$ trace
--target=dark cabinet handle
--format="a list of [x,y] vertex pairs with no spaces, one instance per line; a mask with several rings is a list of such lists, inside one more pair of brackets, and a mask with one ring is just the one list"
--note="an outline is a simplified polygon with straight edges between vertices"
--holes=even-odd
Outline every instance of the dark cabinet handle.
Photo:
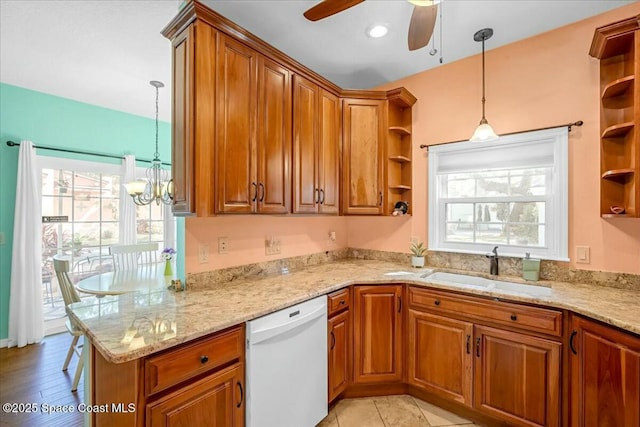
[[345,305],[346,303],[346,301],[344,300],[340,300],[339,304],[341,305]]
[[511,314],[510,318],[512,321],[516,321],[517,319],[517,315],[515,314]]
[[317,187],[314,191],[315,195],[315,201],[316,203],[320,203],[320,191]]
[[201,365],[202,364],[203,364],[207,363],[209,359],[208,356],[204,355],[203,354],[200,358]]
[[481,339],[479,336],[476,340],[476,356],[479,357],[480,357],[480,347]]
[[325,193],[323,189],[320,189],[320,194],[321,198],[320,200],[320,204],[324,204],[325,198]]
[[383,194],[381,191],[379,194],[379,206],[382,206],[383,204]]
[[331,334],[332,342],[330,348],[330,350],[333,350],[335,348],[336,340],[335,335],[333,331],[333,330],[329,333]]
[[254,187],[254,197],[252,198],[252,202],[255,202],[257,200],[258,194],[258,188],[256,183],[254,182],[253,181],[251,185]]
[[434,302],[435,305],[438,306],[440,305],[440,301],[436,299]]
[[400,295],[398,298],[399,303],[398,306],[398,313],[400,313],[402,308],[402,299]]
[[263,183],[259,183],[259,185],[262,191],[261,190],[261,195],[259,201],[262,202],[263,202],[265,195],[265,187]]
[[470,345],[471,335],[467,335],[466,338],[466,353],[469,354],[470,354]]
[[574,346],[574,339],[578,332],[575,330],[574,329],[571,333],[569,341],[569,345],[571,352],[575,355],[579,354],[577,352],[577,351]]
[[240,393],[240,400],[235,407],[240,408],[243,402],[244,396],[242,384],[238,381],[237,382],[237,386],[239,387]]

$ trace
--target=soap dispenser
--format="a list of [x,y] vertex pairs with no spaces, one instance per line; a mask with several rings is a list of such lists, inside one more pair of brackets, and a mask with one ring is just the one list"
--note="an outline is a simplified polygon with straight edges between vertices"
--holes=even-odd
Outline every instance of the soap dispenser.
[[540,265],[540,259],[534,259],[530,258],[530,253],[526,252],[525,258],[522,261],[523,279],[531,281],[536,281],[539,279]]

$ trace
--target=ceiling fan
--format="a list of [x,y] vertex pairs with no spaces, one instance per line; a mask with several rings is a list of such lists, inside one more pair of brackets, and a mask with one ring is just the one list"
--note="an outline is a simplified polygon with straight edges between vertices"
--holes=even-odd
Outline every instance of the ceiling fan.
[[[414,5],[414,7],[408,31],[408,46],[411,51],[421,48],[427,45],[433,33],[437,15],[437,3],[433,0],[407,0]],[[365,0],[324,0],[306,11],[303,16],[312,21],[316,21],[336,14],[354,6]]]

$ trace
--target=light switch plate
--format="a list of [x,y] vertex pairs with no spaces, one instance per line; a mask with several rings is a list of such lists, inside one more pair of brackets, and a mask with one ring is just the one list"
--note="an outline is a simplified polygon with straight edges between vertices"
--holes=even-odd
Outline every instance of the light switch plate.
[[205,244],[204,245],[200,245],[198,248],[198,257],[199,261],[201,264],[208,263],[209,261],[209,246]]
[[586,264],[590,263],[590,247],[588,246],[576,246],[576,263],[582,263]]
[[5,243],[5,234],[4,232],[0,232],[0,245],[4,245]]

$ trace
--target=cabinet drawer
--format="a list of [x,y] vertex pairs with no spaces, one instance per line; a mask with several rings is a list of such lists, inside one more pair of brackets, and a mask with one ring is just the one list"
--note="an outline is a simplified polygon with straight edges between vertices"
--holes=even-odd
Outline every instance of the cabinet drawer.
[[238,327],[203,339],[175,350],[147,358],[144,363],[145,367],[145,390],[147,396],[160,391],[205,372],[210,371],[226,363],[242,357],[243,339],[242,327]]
[[445,292],[409,287],[409,304],[414,307],[453,317],[460,317],[490,322],[558,337],[562,336],[562,313],[556,310],[534,307],[507,302],[486,300],[469,296],[460,296]]
[[328,317],[343,310],[350,307],[350,288],[346,288],[332,293],[328,295]]

